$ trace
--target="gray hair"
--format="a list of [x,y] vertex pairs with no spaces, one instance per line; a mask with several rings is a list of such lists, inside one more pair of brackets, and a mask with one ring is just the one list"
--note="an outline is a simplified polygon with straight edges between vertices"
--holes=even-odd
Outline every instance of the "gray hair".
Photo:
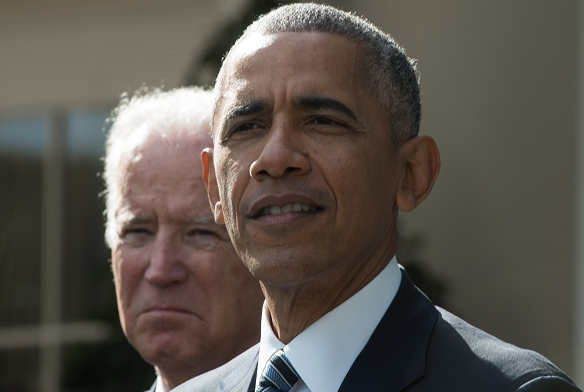
[[[365,19],[327,5],[308,3],[297,3],[279,7],[262,16],[249,26],[234,45],[254,34],[266,35],[287,32],[327,32],[351,39],[365,49],[364,68],[366,72],[365,82],[384,108],[389,111],[390,126],[392,131],[392,139],[396,145],[418,134],[421,120],[421,106],[418,74],[416,70],[415,60],[408,58],[403,48],[390,36]],[[216,99],[220,97],[223,80],[226,76],[222,68],[217,78]]]
[[120,199],[120,178],[123,174],[123,169],[119,166],[123,159],[132,158],[133,148],[155,133],[165,138],[172,136],[197,134],[203,132],[210,133],[210,121],[213,98],[212,91],[197,87],[185,87],[167,91],[157,88],[150,88],[144,87],[136,91],[131,97],[128,93],[122,93],[119,105],[112,111],[110,117],[106,120],[106,124],[112,123],[107,134],[103,176],[105,189],[103,193],[106,207],[104,214],[106,218],[105,239],[110,248],[114,245],[116,236],[115,219],[115,211]]

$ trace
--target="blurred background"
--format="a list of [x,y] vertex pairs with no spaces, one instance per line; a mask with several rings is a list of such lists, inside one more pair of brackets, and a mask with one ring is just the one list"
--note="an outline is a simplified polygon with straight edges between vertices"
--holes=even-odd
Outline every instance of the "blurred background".
[[[364,16],[394,36],[418,62],[422,82],[423,110],[422,132],[435,137],[442,153],[442,171],[431,197],[414,212],[399,217],[403,238],[399,259],[435,301],[479,327],[517,345],[541,352],[584,385],[584,159],[584,5],[578,0],[494,0],[484,1],[448,0],[332,0],[327,3]],[[124,91],[133,92],[143,85],[171,88],[187,84],[211,84],[222,55],[251,20],[282,1],[255,0],[0,0],[0,392],[142,391],[154,381],[154,373],[126,343],[118,322],[108,251],[104,245],[100,170],[104,139],[104,121]]]

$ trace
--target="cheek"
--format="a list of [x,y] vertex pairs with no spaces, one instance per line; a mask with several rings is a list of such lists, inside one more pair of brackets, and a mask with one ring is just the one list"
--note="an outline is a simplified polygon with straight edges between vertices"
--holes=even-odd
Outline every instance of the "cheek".
[[357,201],[369,183],[368,174],[356,168],[362,166],[364,158],[359,155],[337,154],[330,160],[326,162],[321,162],[319,166],[323,172],[328,186],[336,198],[336,202],[342,204],[338,207],[358,208]]
[[226,245],[225,248],[215,253],[210,260],[210,267],[205,271],[199,271],[204,275],[210,290],[213,290],[214,297],[219,301],[237,301],[243,296],[249,280],[251,276],[241,261],[237,256],[231,245]]
[[228,155],[226,158],[218,161],[219,175],[218,180],[221,203],[225,220],[229,223],[226,225],[228,229],[237,227],[238,215],[238,208],[240,204],[247,185],[249,181],[249,167],[244,159],[240,162]]
[[116,293],[119,297],[121,290],[122,275],[121,271],[122,263],[122,253],[119,249],[115,249],[112,253],[112,274],[113,274]]
[[113,252],[112,259],[112,269],[118,304],[120,311],[126,318],[132,316],[127,314],[130,310],[132,300],[142,278],[143,272],[140,261],[131,251],[117,249]]
[[224,213],[225,215],[229,215],[228,212],[229,209],[230,195],[233,191],[233,187],[234,179],[237,176],[232,171],[233,169],[228,165],[224,159],[220,159],[216,164],[216,169],[218,174],[217,179],[218,186],[219,190],[219,195]]
[[125,292],[124,288],[125,280],[125,275],[122,270],[123,264],[123,252],[116,248],[112,253],[112,271],[113,275],[118,309],[120,323],[123,330],[127,337],[132,327],[132,322],[127,309],[127,302],[124,298]]

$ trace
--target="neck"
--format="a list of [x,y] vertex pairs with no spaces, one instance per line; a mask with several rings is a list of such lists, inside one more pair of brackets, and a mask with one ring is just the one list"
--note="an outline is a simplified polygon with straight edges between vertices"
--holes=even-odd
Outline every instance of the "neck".
[[331,277],[315,279],[296,287],[269,286],[261,282],[270,316],[273,330],[279,340],[286,344],[290,342],[303,331],[323,316],[341,304],[362,289],[382,271],[391,259],[391,257],[382,257],[377,262],[362,266],[357,263],[350,271],[339,271],[336,277]]

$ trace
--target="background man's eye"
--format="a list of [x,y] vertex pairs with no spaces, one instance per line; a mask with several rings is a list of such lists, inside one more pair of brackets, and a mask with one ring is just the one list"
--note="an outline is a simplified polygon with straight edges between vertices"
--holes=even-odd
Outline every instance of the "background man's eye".
[[187,234],[188,241],[193,245],[196,249],[209,250],[213,249],[217,243],[222,239],[216,232],[210,230],[198,229],[190,230]]
[[140,228],[133,228],[135,229],[130,229],[124,232],[124,235],[146,235],[150,234],[150,231],[146,229]]
[[203,236],[216,235],[215,233],[209,230],[196,229],[189,231],[188,235],[189,234],[191,236],[199,236],[197,235]]
[[123,242],[129,245],[139,245],[144,243],[151,237],[152,233],[150,230],[143,228],[133,228],[129,229],[122,230],[121,238]]

